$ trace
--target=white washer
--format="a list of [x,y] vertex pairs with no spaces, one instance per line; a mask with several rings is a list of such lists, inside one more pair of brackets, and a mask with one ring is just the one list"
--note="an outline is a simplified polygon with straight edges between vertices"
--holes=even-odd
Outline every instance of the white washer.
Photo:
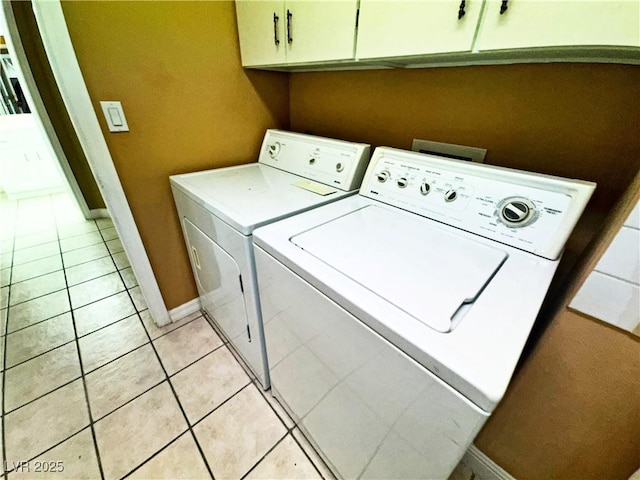
[[282,403],[339,478],[447,478],[503,396],[557,266],[562,248],[592,193],[595,184],[458,161],[387,148],[376,148],[359,194],[256,230],[253,235],[273,394]]
[[360,185],[369,159],[370,149],[367,145],[275,130],[267,130],[257,163],[173,176],[170,180],[203,310],[220,328],[265,388],[269,388],[269,374],[260,311],[252,243],[252,233],[255,228],[306,210],[355,194]]

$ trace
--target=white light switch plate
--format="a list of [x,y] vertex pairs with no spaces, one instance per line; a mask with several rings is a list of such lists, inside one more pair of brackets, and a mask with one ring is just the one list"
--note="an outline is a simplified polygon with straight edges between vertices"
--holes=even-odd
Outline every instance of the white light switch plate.
[[117,101],[99,101],[110,132],[127,132],[129,129],[122,107],[121,102]]

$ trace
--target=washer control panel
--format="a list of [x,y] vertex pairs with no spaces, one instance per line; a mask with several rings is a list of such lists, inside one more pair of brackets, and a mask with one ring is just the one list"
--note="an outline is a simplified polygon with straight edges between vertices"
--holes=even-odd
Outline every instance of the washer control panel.
[[552,259],[558,258],[566,240],[595,188],[596,184],[480,164],[446,159],[440,157],[382,147],[375,150],[360,192],[362,195],[482,236]]
[[268,130],[263,143],[259,162],[345,191],[355,190],[360,186],[369,158],[370,149],[369,145],[354,143],[314,136],[274,130]]

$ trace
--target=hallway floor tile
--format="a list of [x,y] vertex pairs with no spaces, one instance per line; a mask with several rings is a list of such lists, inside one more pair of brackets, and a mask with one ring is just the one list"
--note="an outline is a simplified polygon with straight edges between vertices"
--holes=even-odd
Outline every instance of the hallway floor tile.
[[[84,220],[66,193],[16,201],[0,197],[1,243],[0,264],[0,373],[3,430],[0,437],[5,447],[4,465],[8,480],[31,478],[62,479],[111,479],[132,478],[144,479],[257,478],[333,478],[324,464],[304,439],[293,436],[293,423],[269,395],[259,388],[206,319],[197,313],[165,327],[158,327],[152,319],[111,219]],[[36,473],[33,468],[36,462],[48,461],[54,471]]]

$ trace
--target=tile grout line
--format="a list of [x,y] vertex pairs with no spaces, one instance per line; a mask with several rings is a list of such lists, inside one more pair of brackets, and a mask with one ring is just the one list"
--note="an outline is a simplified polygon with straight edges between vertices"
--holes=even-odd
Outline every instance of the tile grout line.
[[[49,349],[20,362],[10,366],[5,370],[10,370],[49,353],[62,347],[66,346],[75,341],[75,338],[62,344]],[[141,312],[134,313],[83,335],[77,338],[81,339],[135,316],[139,316]],[[103,367],[112,363],[126,355],[148,344],[149,343],[145,343],[113,359],[106,362],[86,373],[87,375]],[[59,316],[72,313],[70,310],[28,326],[5,335],[11,335],[56,318]],[[219,348],[215,347],[217,348],[200,357],[174,373],[170,376],[174,376]],[[176,330],[177,328],[152,339],[152,342],[169,334]],[[178,328],[185,326],[200,318],[196,317]]]
[[195,427],[201,423],[207,418],[217,411],[223,406],[225,405],[238,395],[249,386],[253,385],[253,382],[248,382],[226,399],[213,409],[201,417],[201,418],[194,422],[192,426]]
[[[58,386],[51,390],[46,392],[41,395],[26,402],[6,412],[6,414],[10,414],[15,412],[26,406],[30,405],[46,396],[59,390],[67,386],[81,378],[81,375],[80,375],[70,380],[65,383]],[[67,346],[69,344],[72,342],[68,342]]]
[[[11,413],[40,399],[47,395],[56,391],[83,377],[82,373],[81,375],[68,382],[53,389],[15,408],[7,413]],[[115,358],[84,374],[85,377],[108,365],[109,365],[136,351],[148,345],[148,343],[143,344]],[[30,361],[38,358],[48,353],[50,353],[58,349],[69,345],[75,341],[75,339],[64,344],[49,350],[48,351],[33,357],[27,360],[9,368],[8,370],[11,370]],[[107,414],[95,420],[95,423],[109,414]],[[122,407],[118,407],[112,411],[114,411]],[[133,317],[131,316],[126,318]],[[134,398],[137,398],[139,395]]]
[[[59,272],[63,270],[63,267],[55,270],[36,275],[10,284],[11,285],[17,285],[21,283],[37,279],[42,277],[48,275]],[[116,266],[116,270],[99,275],[95,277],[89,278],[73,284],[70,284],[69,287],[77,286],[90,281],[98,279],[118,271]],[[85,265],[89,263],[108,258],[111,259],[109,255],[101,257],[79,264],[65,268],[67,269],[76,268],[74,267]],[[43,260],[55,257],[57,255],[51,255],[53,256],[46,257],[42,259],[36,260],[32,263],[34,263],[40,260]],[[121,270],[125,270],[132,267],[126,267]],[[29,263],[18,265],[19,266],[27,265]],[[32,297],[35,299],[40,297]],[[45,294],[40,296],[47,295]]]
[[[45,354],[53,351],[64,346],[74,342],[76,343],[76,349],[81,369],[81,376],[70,381],[63,385],[57,387],[49,392],[42,395],[36,399],[32,400],[21,406],[12,410],[10,413],[14,412],[24,406],[34,402],[35,401],[68,385],[82,378],[84,384],[84,376],[82,364],[82,358],[80,354],[79,347],[77,343],[77,333],[76,333],[73,340],[57,346],[17,364],[9,368],[11,369],[27,362],[35,358],[37,358]],[[93,422],[91,418],[91,413],[89,410],[89,415],[90,425],[84,427],[70,436],[51,446],[44,451],[36,454],[33,458],[27,460],[28,463],[33,460],[39,456],[44,454],[50,451],[86,429],[88,427],[90,427],[93,433]],[[5,381],[6,377],[5,373],[5,369],[3,368],[3,373],[2,390],[3,394],[2,399],[2,407],[4,413],[4,404],[6,396],[4,394]],[[5,348],[8,341],[8,337],[9,333],[7,333],[9,317],[8,314],[9,304],[7,307],[7,312],[6,325],[4,339]],[[6,455],[6,443],[7,442],[3,441],[3,466],[4,467],[7,466]],[[23,330],[31,326],[39,324],[52,319],[60,315],[57,315],[33,324],[15,331],[17,332]],[[3,472],[2,474],[5,479],[14,469],[9,470],[5,472],[3,468]],[[90,407],[87,393],[85,385],[85,399],[87,402],[87,409],[91,408]],[[62,262],[62,256],[61,247],[59,241],[60,240],[58,237],[58,247],[60,251],[57,255],[60,255]],[[5,416],[3,413],[2,418],[2,422],[3,428],[2,432],[4,441],[4,420]],[[96,451],[98,458],[99,468],[101,467],[99,453],[96,446]],[[3,367],[6,365],[6,354],[3,357]],[[71,313],[73,321],[73,314],[71,310],[59,314],[62,315],[66,313]],[[71,299],[68,297],[70,306],[71,308]],[[13,268],[9,275],[12,276],[13,274]],[[75,332],[75,321],[74,324],[74,334]],[[14,236],[14,246],[15,244],[15,234]],[[13,259],[13,249],[12,251],[12,261]],[[95,434],[94,436],[94,446],[95,444]],[[64,273],[64,264],[62,270]],[[66,272],[65,274],[65,283],[66,281]],[[9,286],[10,288],[12,284],[10,282]],[[18,209],[16,209],[16,217],[17,213]],[[12,264],[10,268],[13,267],[13,261]],[[49,194],[49,200],[51,201]],[[49,293],[55,293],[54,291]],[[90,332],[88,335],[94,332]],[[102,469],[100,468],[101,472],[102,474]],[[57,225],[56,228],[56,233],[57,231]],[[62,289],[57,291],[62,291]],[[68,287],[67,290],[68,293]]]
[[[45,245],[54,243],[58,243],[59,240],[62,241],[77,237],[75,236],[61,238],[59,237],[55,240],[51,240],[44,242],[14,249],[15,252],[21,252],[28,249],[41,247]],[[65,250],[62,250],[62,246],[60,244],[60,253],[67,253],[86,248],[102,244],[105,240],[99,240],[99,241],[85,245]],[[24,264],[50,257],[56,255],[54,254],[50,255],[47,255],[28,262],[24,262],[18,265]],[[87,235],[92,233],[96,233],[99,231],[91,231],[76,236],[78,236]]]
[[[20,463],[21,464],[25,463],[30,464],[34,460],[40,456],[44,455],[50,452],[57,447],[61,445],[67,441],[71,439],[80,433],[90,428],[88,424],[87,426],[83,427],[69,436],[63,439],[52,445],[45,450],[41,452],[26,460],[20,460],[20,462],[16,462],[16,464]],[[13,467],[12,469],[5,472],[5,475],[8,475],[12,473],[17,473]]]
[[122,477],[121,476],[121,480],[125,480],[135,473],[135,472],[139,470],[153,459],[158,456],[165,451],[172,445],[176,443],[180,438],[189,433],[189,430],[185,430],[185,431],[181,433],[173,439],[166,445],[152,455],[141,464],[137,466]]
[[[6,349],[8,342],[7,333],[9,321],[9,317],[11,288],[11,282],[8,286],[7,309],[5,321],[5,333],[3,341],[4,345],[3,360],[2,385],[2,453],[3,457],[2,474],[5,479],[8,477],[9,471],[6,467],[8,466],[8,459],[6,453],[5,423],[5,418],[6,416],[4,411],[5,403],[5,388],[6,378],[5,369],[7,360]],[[13,275],[15,251],[13,247],[11,251],[10,280]],[[19,204],[20,200],[17,200],[14,214],[17,222],[19,208]],[[15,247],[15,223],[14,221],[12,246]]]
[[[200,444],[191,425],[168,374],[159,354],[150,336],[143,323],[140,317],[140,321],[144,330],[148,337],[152,348],[163,371],[168,385],[181,412],[186,423],[188,431],[190,432],[196,444],[196,446],[212,479],[215,480],[215,478]],[[145,464],[152,458],[165,448],[164,447],[147,459],[140,465],[136,469]],[[184,326],[178,327],[183,329]],[[133,303],[133,298],[130,299]],[[182,435],[183,431],[178,437]]]
[[[56,256],[60,256],[62,262],[62,253],[56,254],[44,257],[31,261],[14,265],[13,270],[17,267],[21,267],[40,261],[50,259]],[[74,268],[78,266],[85,265],[88,263],[99,260],[105,258],[110,257],[110,255],[105,255],[100,257],[99,257],[76,264],[66,267],[68,269]],[[15,282],[15,284],[34,279],[52,273],[58,272],[63,270],[63,268],[58,268],[58,269],[48,272],[36,275],[32,277],[25,278],[19,282]],[[79,283],[84,283],[83,281]]]
[[240,477],[240,480],[244,480],[253,470],[255,470],[258,465],[278,446],[282,443],[289,434],[288,430],[269,450],[261,457],[258,460],[251,468]]
[[[90,404],[88,390],[86,383],[84,366],[79,344],[78,334],[74,312],[72,307],[66,272],[64,259],[61,252],[63,271],[64,276],[67,287],[67,293],[71,315],[72,323],[74,331],[75,342],[80,368],[83,387],[89,420],[89,427],[90,427],[100,475],[102,480],[105,479],[103,468],[97,441],[94,425],[93,417]],[[54,215],[54,220],[56,220],[56,231],[59,232],[57,222]],[[60,238],[58,232],[58,240],[60,249],[61,249]]]
[[[309,455],[306,450],[301,443],[292,432],[297,428],[301,435],[304,437],[304,433],[299,429],[296,423],[289,433],[294,442],[296,443],[302,452],[309,461],[319,475],[323,480],[331,480],[324,475],[320,470],[313,459]],[[325,463],[325,468],[331,472],[331,470],[326,463],[308,440],[306,440],[310,448],[314,450],[315,453],[322,462]]]
[[[69,310],[64,311],[52,316],[18,329],[14,331],[5,333],[5,335],[12,334],[21,331],[25,329],[42,323],[75,310],[83,308],[94,304],[112,297],[123,293],[128,290],[131,290],[126,288],[121,291],[116,292],[107,296],[103,298],[98,299],[86,304],[73,308],[72,307],[70,297],[69,298]],[[35,297],[33,300],[40,298],[53,293],[58,293],[64,290],[69,290],[69,286],[51,293],[43,295],[39,297]],[[140,312],[136,308],[135,312],[129,315],[111,323],[105,326],[111,325],[116,322]],[[104,326],[85,334],[81,335],[80,338],[81,338],[106,327]],[[12,306],[13,307],[21,304],[17,304]],[[116,273],[115,271],[110,273]],[[20,302],[23,303],[28,303],[26,302]],[[131,287],[132,289],[136,287]],[[135,310],[135,303],[134,308]],[[65,276],[66,279],[66,273]]]
[[[140,311],[134,301],[129,288],[126,292],[136,311],[141,325],[149,340],[149,342],[162,369],[167,383],[171,390],[175,400],[182,414],[187,426],[188,430],[191,434],[205,465],[212,479],[215,480],[213,473],[200,444],[193,430],[185,411],[180,401],[164,365],[151,337],[140,316]],[[115,265],[114,254],[108,249],[110,256]],[[124,278],[120,270],[117,270],[118,274],[123,282],[124,284]],[[147,459],[141,464],[136,469],[148,462],[151,459]],[[152,458],[165,448],[163,447],[150,458]],[[100,231],[101,237],[103,233]],[[176,437],[177,438],[183,434],[181,434]],[[184,327],[184,325],[178,328]]]
[[[325,479],[325,477],[316,464],[316,463],[309,455],[305,449],[292,433],[298,426],[297,422],[290,416],[286,410],[275,397],[271,394],[274,401],[279,404],[282,410],[282,414],[277,411],[272,404],[266,397],[271,391],[271,387],[265,392],[260,381],[253,373],[232,344],[226,337],[222,331],[207,314],[202,314],[212,328],[223,340],[225,345],[234,358],[250,379],[250,384],[255,386],[270,408],[283,425],[287,431],[286,435],[290,434],[305,456],[313,466],[321,478]],[[284,414],[294,426],[289,428],[283,417]],[[311,447],[323,463],[324,461],[313,446],[309,443],[310,449]],[[197,422],[198,423],[214,412],[210,412]],[[332,470],[327,466],[325,461],[325,467],[330,471]],[[257,466],[256,464],[251,470]]]
[[[266,397],[270,393],[271,389],[270,387],[268,392],[263,390],[259,381],[256,377],[252,381],[258,390],[260,394],[264,397],[266,402],[275,414],[284,425],[287,431],[286,435],[290,435],[322,479],[327,480],[316,464],[316,462],[309,455],[306,450],[292,432],[297,428],[303,436],[302,432],[298,427],[298,423],[290,416],[286,410],[280,403],[275,396],[271,394],[273,401],[278,403],[284,415],[286,415],[293,425],[291,428],[288,427],[281,414],[276,410],[272,404]],[[316,454],[323,461],[318,453],[308,440],[309,447],[313,449]],[[327,466],[326,468],[330,470]]]
[[[253,384],[257,389],[269,407],[284,426],[287,432],[283,438],[289,434],[299,447],[321,478],[326,479],[316,464],[293,434],[293,432],[298,426],[296,422],[291,417],[281,405],[282,414],[277,411],[272,404],[266,397],[270,392],[264,390],[260,381],[253,373],[224,334],[214,321],[210,319],[208,315],[204,314],[203,315],[207,322],[223,341],[228,350],[232,355],[236,361],[245,372],[249,379],[249,385]],[[289,428],[282,415],[286,416],[294,426]],[[263,457],[244,475],[247,475],[262,461]],[[212,413],[212,411],[199,420],[194,426],[199,423]],[[279,404],[278,400],[272,395],[273,400]],[[231,398],[246,387],[246,385],[235,394]],[[310,447],[315,451],[315,448],[309,443]],[[222,405],[221,403],[214,411]],[[320,458],[319,454],[315,452],[318,457]],[[228,398],[223,404],[229,400]]]
[[[170,376],[155,384],[129,400],[94,421],[96,423],[101,420],[130,403],[159,385],[168,379],[174,376],[193,365],[207,356],[217,351],[225,345],[221,345],[174,373]],[[147,342],[115,358],[84,374],[85,377],[121,359],[126,356],[151,344],[153,342]],[[16,411],[23,407],[35,402],[45,396],[58,390],[83,377],[82,373],[81,375],[21,405],[6,413],[11,413]],[[8,369],[9,370],[33,360],[53,351],[69,345],[76,340],[74,339],[64,344],[49,350],[13,366]],[[126,317],[107,326],[109,326],[138,315],[137,313],[130,316]],[[190,321],[183,326],[185,326],[192,322]]]
[[[1,404],[2,411],[1,426],[2,430],[1,434],[2,442],[2,475],[5,480],[8,478],[7,465],[8,461],[6,452],[7,448],[5,422],[5,397],[6,368],[7,358],[7,334],[9,323],[9,307],[11,292],[11,278],[13,275],[13,263],[15,240],[15,225],[13,228],[13,234],[11,255],[9,284],[7,292],[7,307],[6,316],[2,320],[4,324],[4,328],[5,334],[3,340],[2,383],[2,406]],[[18,203],[17,201],[14,213],[14,226],[17,221],[18,213]]]
[[[10,307],[16,307],[32,300],[35,300],[54,293],[58,293],[68,288],[69,287],[64,287],[57,289],[32,298],[27,299],[11,305],[8,306]],[[61,271],[63,270],[59,271],[53,272],[50,273],[57,273]],[[12,285],[18,285],[20,282],[17,283]],[[49,275],[50,274],[46,274],[42,276]]]

